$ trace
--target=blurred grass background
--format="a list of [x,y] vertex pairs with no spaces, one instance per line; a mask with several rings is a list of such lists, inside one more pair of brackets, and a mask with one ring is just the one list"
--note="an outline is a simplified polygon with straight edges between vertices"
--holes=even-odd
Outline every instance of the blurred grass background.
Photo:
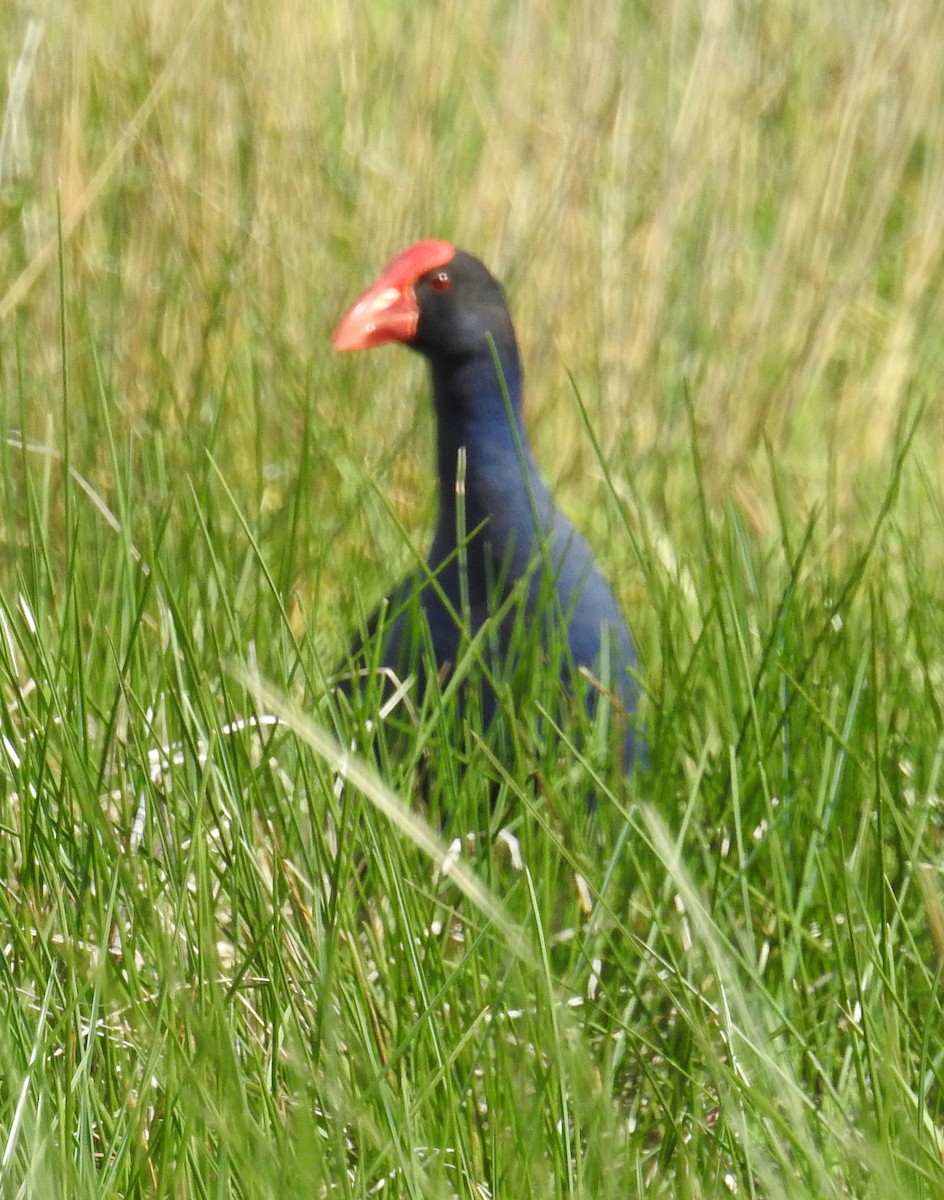
[[[871,523],[862,498],[891,449],[906,399],[930,400],[940,372],[942,197],[941,13],[935,3],[880,4],[740,6],[720,0],[705,4],[434,4],[396,11],[383,6],[131,4],[120,23],[106,6],[47,20],[4,178],[4,386],[18,393],[12,333],[33,367],[23,412],[27,433],[61,438],[59,305],[55,258],[57,194],[66,228],[67,340],[76,405],[71,442],[74,465],[93,474],[105,455],[92,403],[105,372],[116,436],[146,439],[160,429],[171,461],[188,468],[209,443],[239,470],[237,486],[257,503],[266,489],[260,468],[291,482],[300,428],[312,428],[319,473],[337,486],[341,450],[365,457],[405,504],[427,505],[429,415],[413,403],[421,368],[394,354],[343,367],[326,350],[335,315],[392,252],[420,235],[445,235],[480,254],[508,284],[528,363],[531,425],[540,455],[572,506],[587,505],[589,455],[564,379],[572,371],[608,457],[666,518],[691,498],[687,396],[704,439],[706,482],[713,502],[735,499],[761,533],[775,525],[764,443],[769,441],[796,509],[827,501],[844,534]],[[2,19],[6,63],[16,63],[28,10],[14,4]],[[930,468],[939,469],[940,413],[924,426]],[[31,266],[46,249],[47,269],[35,277]]]
[[[933,0],[789,3],[480,0],[406,5],[197,2],[22,4],[0,10],[0,56],[10,81],[0,151],[0,597],[4,677],[3,970],[0,1183],[5,1195],[356,1195],[572,1195],[937,1196],[942,1182],[941,860],[942,332],[944,312],[944,9]],[[421,236],[445,236],[482,257],[506,284],[526,360],[526,416],[539,459],[615,581],[641,645],[655,769],[589,826],[567,782],[552,782],[537,804],[520,773],[492,818],[475,788],[495,764],[451,757],[448,729],[429,731],[461,829],[517,820],[529,874],[482,849],[474,862],[544,966],[508,950],[372,811],[341,795],[295,719],[271,738],[245,721],[260,712],[224,665],[247,660],[344,735],[324,677],[352,626],[411,559],[398,522],[423,546],[432,513],[431,424],[421,363],[393,350],[339,360],[328,349],[333,322],[393,252]],[[559,1005],[564,994],[584,998],[586,1021]],[[588,881],[591,911],[572,892],[575,871]],[[391,776],[406,797],[413,760]],[[465,922],[466,944],[436,937]]]

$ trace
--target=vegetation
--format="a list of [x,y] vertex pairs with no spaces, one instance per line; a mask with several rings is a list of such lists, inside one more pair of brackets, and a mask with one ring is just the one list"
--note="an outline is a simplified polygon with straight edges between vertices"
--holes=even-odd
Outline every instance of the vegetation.
[[[941,782],[944,625],[941,378],[944,312],[944,10],[932,0],[736,5],[726,0],[324,4],[135,0],[121,12],[94,0],[30,23],[20,3],[0,10],[0,54],[10,81],[0,148],[0,1194],[4,1197],[580,1197],[935,1198],[944,1194],[944,907]],[[651,764],[624,782],[592,745],[509,710],[505,761],[440,699],[386,717],[333,689],[347,635],[425,545],[432,515],[430,417],[420,361],[394,350],[341,358],[328,349],[333,321],[395,250],[433,234],[476,251],[506,281],[528,366],[527,416],[539,458],[617,586],[641,648]],[[535,676],[537,702],[557,684]]]

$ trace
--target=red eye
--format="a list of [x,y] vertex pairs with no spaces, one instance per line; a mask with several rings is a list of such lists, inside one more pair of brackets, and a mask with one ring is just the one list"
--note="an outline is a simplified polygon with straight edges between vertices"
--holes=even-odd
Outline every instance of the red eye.
[[432,276],[431,280],[431,284],[434,290],[438,292],[442,292],[448,290],[451,286],[451,277],[447,271],[441,270]]

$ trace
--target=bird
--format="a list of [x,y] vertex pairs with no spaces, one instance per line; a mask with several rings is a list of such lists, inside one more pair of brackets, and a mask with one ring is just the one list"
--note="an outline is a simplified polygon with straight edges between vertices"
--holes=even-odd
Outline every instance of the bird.
[[[640,694],[636,651],[626,621],[585,537],[560,510],[533,454],[523,421],[523,374],[516,335],[502,286],[479,259],[443,239],[429,237],[397,254],[343,315],[333,334],[333,349],[350,352],[398,342],[422,355],[429,364],[435,417],[438,513],[426,566],[405,579],[367,623],[367,638],[383,637],[371,660],[398,681],[414,673],[421,683],[429,677],[429,648],[440,682],[446,679],[477,634],[486,668],[480,683],[481,717],[487,727],[501,706],[501,679],[515,679],[509,664],[522,640],[533,639],[545,656],[554,651],[562,696],[580,695],[592,718],[605,698],[618,731],[615,738],[623,772],[646,758],[645,740],[633,721]],[[363,642],[352,651],[355,660],[363,654]]]

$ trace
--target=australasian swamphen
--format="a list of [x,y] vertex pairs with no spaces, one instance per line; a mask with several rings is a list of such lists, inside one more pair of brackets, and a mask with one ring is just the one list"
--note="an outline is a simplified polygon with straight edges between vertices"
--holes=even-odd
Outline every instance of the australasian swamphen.
[[[390,613],[379,662],[400,678],[415,670],[423,677],[415,626],[418,605],[428,623],[429,638],[441,678],[447,675],[465,643],[497,612],[495,636],[487,640],[492,661],[509,652],[522,631],[537,632],[543,645],[563,646],[560,664],[562,688],[572,693],[579,675],[592,714],[602,694],[608,695],[620,723],[623,764],[626,769],[644,750],[631,721],[638,699],[635,648],[611,589],[598,569],[588,543],[558,508],[533,458],[521,418],[522,373],[516,339],[503,290],[480,261],[441,239],[418,241],[395,258],[341,319],[333,338],[334,349],[348,351],[399,341],[424,355],[430,363],[436,419],[439,511],[427,570],[405,580],[382,612]],[[496,708],[496,692],[488,683],[483,689],[483,713],[487,722]]]

